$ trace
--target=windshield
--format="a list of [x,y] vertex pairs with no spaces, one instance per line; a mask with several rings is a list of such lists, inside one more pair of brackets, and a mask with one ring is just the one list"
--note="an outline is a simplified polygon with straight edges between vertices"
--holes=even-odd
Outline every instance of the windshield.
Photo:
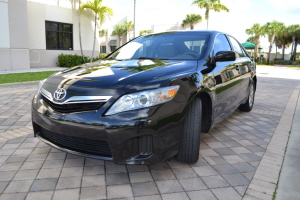
[[173,60],[194,60],[199,59],[202,57],[206,47],[207,41],[209,34],[208,32],[167,32],[163,33],[141,36],[128,43],[116,51],[111,54],[107,59],[116,59],[120,60],[127,59],[150,59]]

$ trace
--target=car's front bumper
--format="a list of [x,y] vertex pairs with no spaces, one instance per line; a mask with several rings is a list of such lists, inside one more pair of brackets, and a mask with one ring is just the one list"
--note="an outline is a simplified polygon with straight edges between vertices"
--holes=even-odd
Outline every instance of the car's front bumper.
[[[130,111],[109,116],[102,116],[96,111],[83,112],[79,113],[63,114],[55,112],[42,103],[33,102],[32,118],[35,136],[39,137],[42,141],[53,147],[72,154],[99,159],[110,160],[117,164],[152,164],[171,157],[177,154],[183,116],[184,103],[169,102],[169,105],[162,105],[155,108]],[[170,110],[165,113],[164,110]]]

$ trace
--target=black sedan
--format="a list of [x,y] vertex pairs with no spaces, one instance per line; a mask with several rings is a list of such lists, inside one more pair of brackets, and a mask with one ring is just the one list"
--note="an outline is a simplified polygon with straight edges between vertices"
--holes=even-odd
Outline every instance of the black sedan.
[[199,158],[200,134],[209,132],[216,124],[224,119],[237,109],[248,112],[252,109],[257,81],[255,64],[237,40],[230,35],[215,31],[183,31],[181,32],[166,32],[141,36],[125,44],[102,60],[68,69],[54,74],[47,79],[40,82],[39,89],[33,100],[32,107],[32,119],[35,136],[51,146],[66,152],[92,158],[110,160],[117,164],[149,164],[158,162],[174,156],[180,161],[190,163],[196,162]]

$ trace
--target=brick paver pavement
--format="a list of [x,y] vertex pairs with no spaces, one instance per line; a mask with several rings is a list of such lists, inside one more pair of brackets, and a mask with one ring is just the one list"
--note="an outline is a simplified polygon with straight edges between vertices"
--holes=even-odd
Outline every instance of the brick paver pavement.
[[[30,121],[30,101],[34,94],[34,90],[6,93],[0,95],[0,199],[118,199],[175,199],[211,199],[230,200],[251,199],[255,197],[269,199],[272,195],[278,179],[255,173],[262,162],[268,165],[268,160],[260,162],[265,154],[266,149],[275,132],[278,128],[278,122],[283,120],[282,115],[286,110],[286,106],[296,86],[300,84],[300,80],[294,79],[282,79],[262,76],[258,72],[259,80],[254,109],[249,114],[237,111],[217,126],[208,134],[202,134],[199,162],[192,164],[180,163],[173,159],[152,165],[116,165],[111,162],[80,157],[62,152],[52,148],[33,137]],[[267,185],[259,181],[259,175],[268,181]],[[268,169],[267,173],[272,175],[273,169]],[[285,70],[289,73],[295,73],[291,70]]]

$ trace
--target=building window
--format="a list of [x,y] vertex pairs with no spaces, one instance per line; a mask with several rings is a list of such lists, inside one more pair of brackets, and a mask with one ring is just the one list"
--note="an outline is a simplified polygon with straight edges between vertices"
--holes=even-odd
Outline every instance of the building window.
[[45,23],[46,29],[46,49],[51,50],[73,50],[73,28],[72,24],[70,24],[55,22],[46,21]]
[[100,53],[106,53],[106,46],[100,46]]
[[110,46],[111,50],[112,53],[114,51],[118,48],[115,46]]

